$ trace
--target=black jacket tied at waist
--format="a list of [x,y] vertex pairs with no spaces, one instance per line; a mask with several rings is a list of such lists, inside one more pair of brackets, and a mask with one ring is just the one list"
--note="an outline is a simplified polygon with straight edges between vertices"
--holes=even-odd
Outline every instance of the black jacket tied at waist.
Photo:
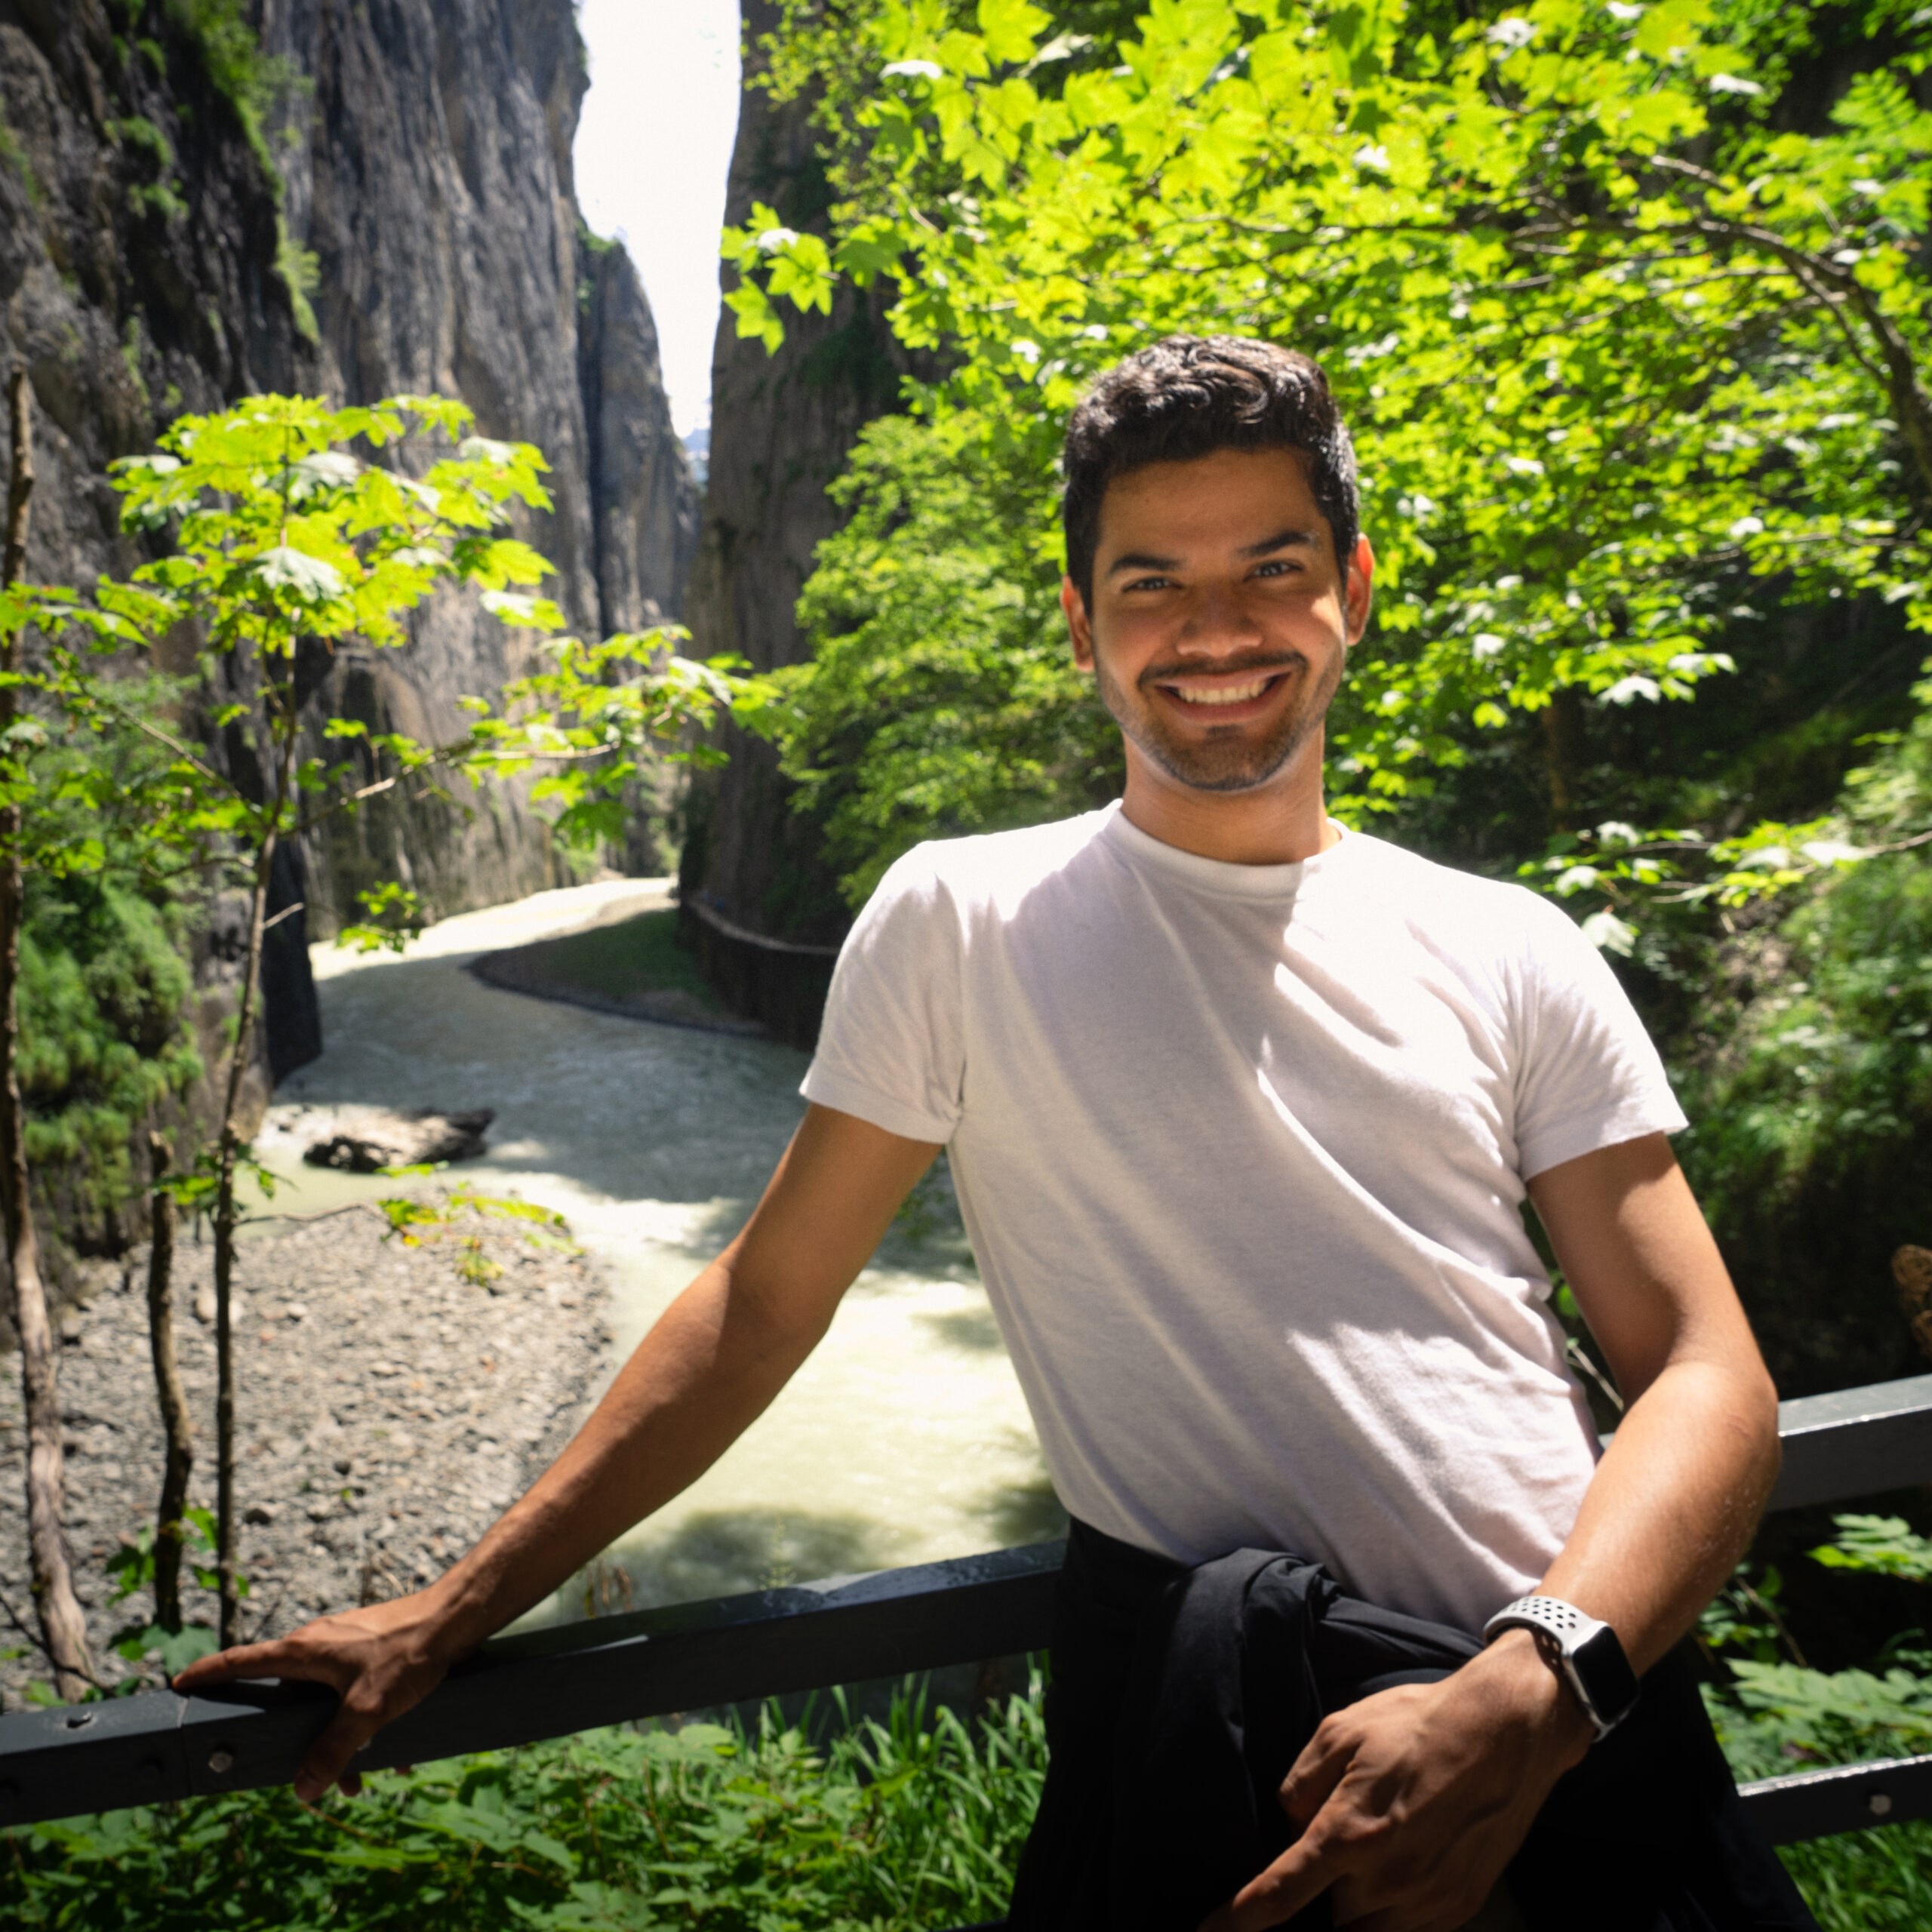
[[[1287,1848],[1295,1835],[1276,1798],[1282,1780],[1324,1715],[1387,1687],[1444,1678],[1480,1647],[1464,1632],[1349,1598],[1320,1566],[1289,1555],[1243,1549],[1190,1570],[1075,1523],[1056,1606],[1047,1715],[1051,1765],[1033,1833],[1023,1859],[1009,1923],[1014,1932],[1189,1932]],[[1815,1932],[1815,1924],[1774,1854],[1746,1819],[1685,1657],[1678,1653],[1650,1672],[1634,1713],[1558,1783],[1509,1872],[1509,1887],[1529,1932]],[[1331,1925],[1325,1898],[1291,1921],[1307,1932]]]

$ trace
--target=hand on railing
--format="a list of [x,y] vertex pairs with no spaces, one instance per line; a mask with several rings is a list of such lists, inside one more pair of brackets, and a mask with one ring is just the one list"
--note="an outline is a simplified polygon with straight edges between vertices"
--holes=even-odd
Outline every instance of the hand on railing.
[[235,1647],[199,1660],[174,1678],[174,1689],[191,1695],[236,1679],[280,1678],[319,1682],[337,1692],[339,1709],[303,1758],[293,1782],[297,1797],[312,1804],[334,1784],[352,1796],[362,1784],[351,1762],[381,1728],[421,1701],[442,1679],[455,1657],[447,1647],[449,1620],[423,1592],[315,1620],[280,1640]]

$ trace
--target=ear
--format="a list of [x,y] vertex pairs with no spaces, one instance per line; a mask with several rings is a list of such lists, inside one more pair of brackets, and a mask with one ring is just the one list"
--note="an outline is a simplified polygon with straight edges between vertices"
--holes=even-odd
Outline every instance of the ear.
[[1072,657],[1078,669],[1091,672],[1095,668],[1091,620],[1084,600],[1069,576],[1063,576],[1059,599],[1068,626]]
[[1358,641],[1365,630],[1371,608],[1375,557],[1367,537],[1360,535],[1345,575],[1344,609],[1346,623],[1346,643],[1351,646]]

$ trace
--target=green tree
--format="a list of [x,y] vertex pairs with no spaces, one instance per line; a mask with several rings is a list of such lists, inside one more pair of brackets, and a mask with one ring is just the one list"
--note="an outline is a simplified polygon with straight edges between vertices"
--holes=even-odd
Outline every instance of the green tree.
[[1737,1274],[1749,1293],[1780,1385],[1789,1392],[1844,1386],[1912,1372],[1914,1349],[1897,1309],[1887,1263],[1900,1244],[1932,1244],[1932,1217],[1923,1183],[1925,1148],[1932,1138],[1932,681],[1909,728],[1875,746],[1818,832],[1866,855],[1861,862],[1804,881],[1763,918],[1722,941],[1680,1041],[1683,1092],[1694,1124],[1682,1144],[1682,1158]]
[[800,806],[822,826],[827,853],[852,903],[862,903],[891,860],[923,838],[1004,827],[1091,807],[1118,789],[1120,748],[1066,655],[1056,561],[1042,554],[1032,504],[1032,477],[982,463],[969,474],[949,441],[928,424],[897,415],[868,426],[833,496],[854,511],[848,524],[821,546],[798,614],[815,648],[811,662],[776,674],[774,681],[795,706],[781,727],[786,771],[801,785]]
[[[1125,349],[1171,330],[1256,333],[1306,346],[1327,364],[1357,433],[1383,576],[1380,623],[1353,665],[1332,735],[1337,809],[1353,819],[1398,808],[1525,713],[1544,725],[1553,822],[1574,824],[1574,722],[1583,709],[1680,700],[1734,664],[1713,642],[1751,610],[1869,592],[1894,600],[1926,628],[1932,451],[1920,269],[1932,122],[1915,99],[1932,26],[1884,3],[1869,10],[1860,72],[1817,129],[1794,131],[1804,103],[1784,98],[1809,20],[1712,0],[1592,6],[1557,0],[1460,15],[1423,5],[1161,0],[1127,33],[1084,44],[1025,0],[984,0],[971,17],[938,0],[891,1],[840,22],[863,146],[830,243],[783,229],[767,209],[726,238],[740,331],[774,337],[785,304],[823,306],[837,277],[893,278],[901,338],[954,365],[921,400],[971,472],[988,448],[1026,452],[1035,540],[1051,553],[1052,443],[1081,387]],[[1639,855],[1647,886],[1716,871],[1737,890],[1740,849],[1694,839]],[[1772,832],[1800,874],[1839,862]]]
[[[198,632],[210,725],[228,746],[223,761],[174,736],[173,773],[198,807],[180,828],[187,863],[211,851],[238,872],[250,898],[247,943],[215,1145],[188,1187],[213,1206],[217,1367],[216,1543],[222,1644],[238,1640],[239,1589],[234,1564],[235,1391],[231,1304],[239,1172],[251,1160],[242,1131],[244,1077],[251,1056],[268,884],[278,844],[397,785],[511,776],[544,767],[533,794],[561,801],[555,829],[568,842],[592,843],[618,828],[623,792],[646,743],[677,740],[725,703],[756,728],[769,699],[763,687],[673,656],[667,631],[610,638],[594,645],[564,635],[557,608],[533,591],[549,567],[507,528],[515,509],[548,508],[537,449],[467,435],[469,411],[444,398],[399,396],[368,408],[333,410],[315,398],[260,396],[216,415],[178,419],[155,454],[116,466],[125,528],[167,534],[170,553],[136,572],[140,586]],[[380,649],[407,645],[406,614],[433,592],[451,586],[474,589],[486,611],[544,639],[548,663],[506,688],[503,712],[474,698],[470,731],[441,747],[340,718],[321,721],[321,743],[339,756],[308,750],[299,664],[304,649],[333,651],[349,638]],[[343,936],[363,945],[398,944],[415,917],[414,897],[392,881],[361,894],[370,918]]]

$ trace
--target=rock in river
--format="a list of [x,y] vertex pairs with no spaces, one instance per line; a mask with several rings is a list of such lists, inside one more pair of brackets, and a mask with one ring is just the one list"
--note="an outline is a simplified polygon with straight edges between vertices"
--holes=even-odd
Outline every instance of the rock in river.
[[303,1157],[306,1164],[359,1174],[374,1174],[389,1168],[458,1161],[477,1157],[485,1150],[485,1134],[494,1118],[494,1110],[486,1109],[448,1114],[423,1109],[397,1112],[376,1109],[345,1109],[335,1117],[335,1132],[306,1147]]

